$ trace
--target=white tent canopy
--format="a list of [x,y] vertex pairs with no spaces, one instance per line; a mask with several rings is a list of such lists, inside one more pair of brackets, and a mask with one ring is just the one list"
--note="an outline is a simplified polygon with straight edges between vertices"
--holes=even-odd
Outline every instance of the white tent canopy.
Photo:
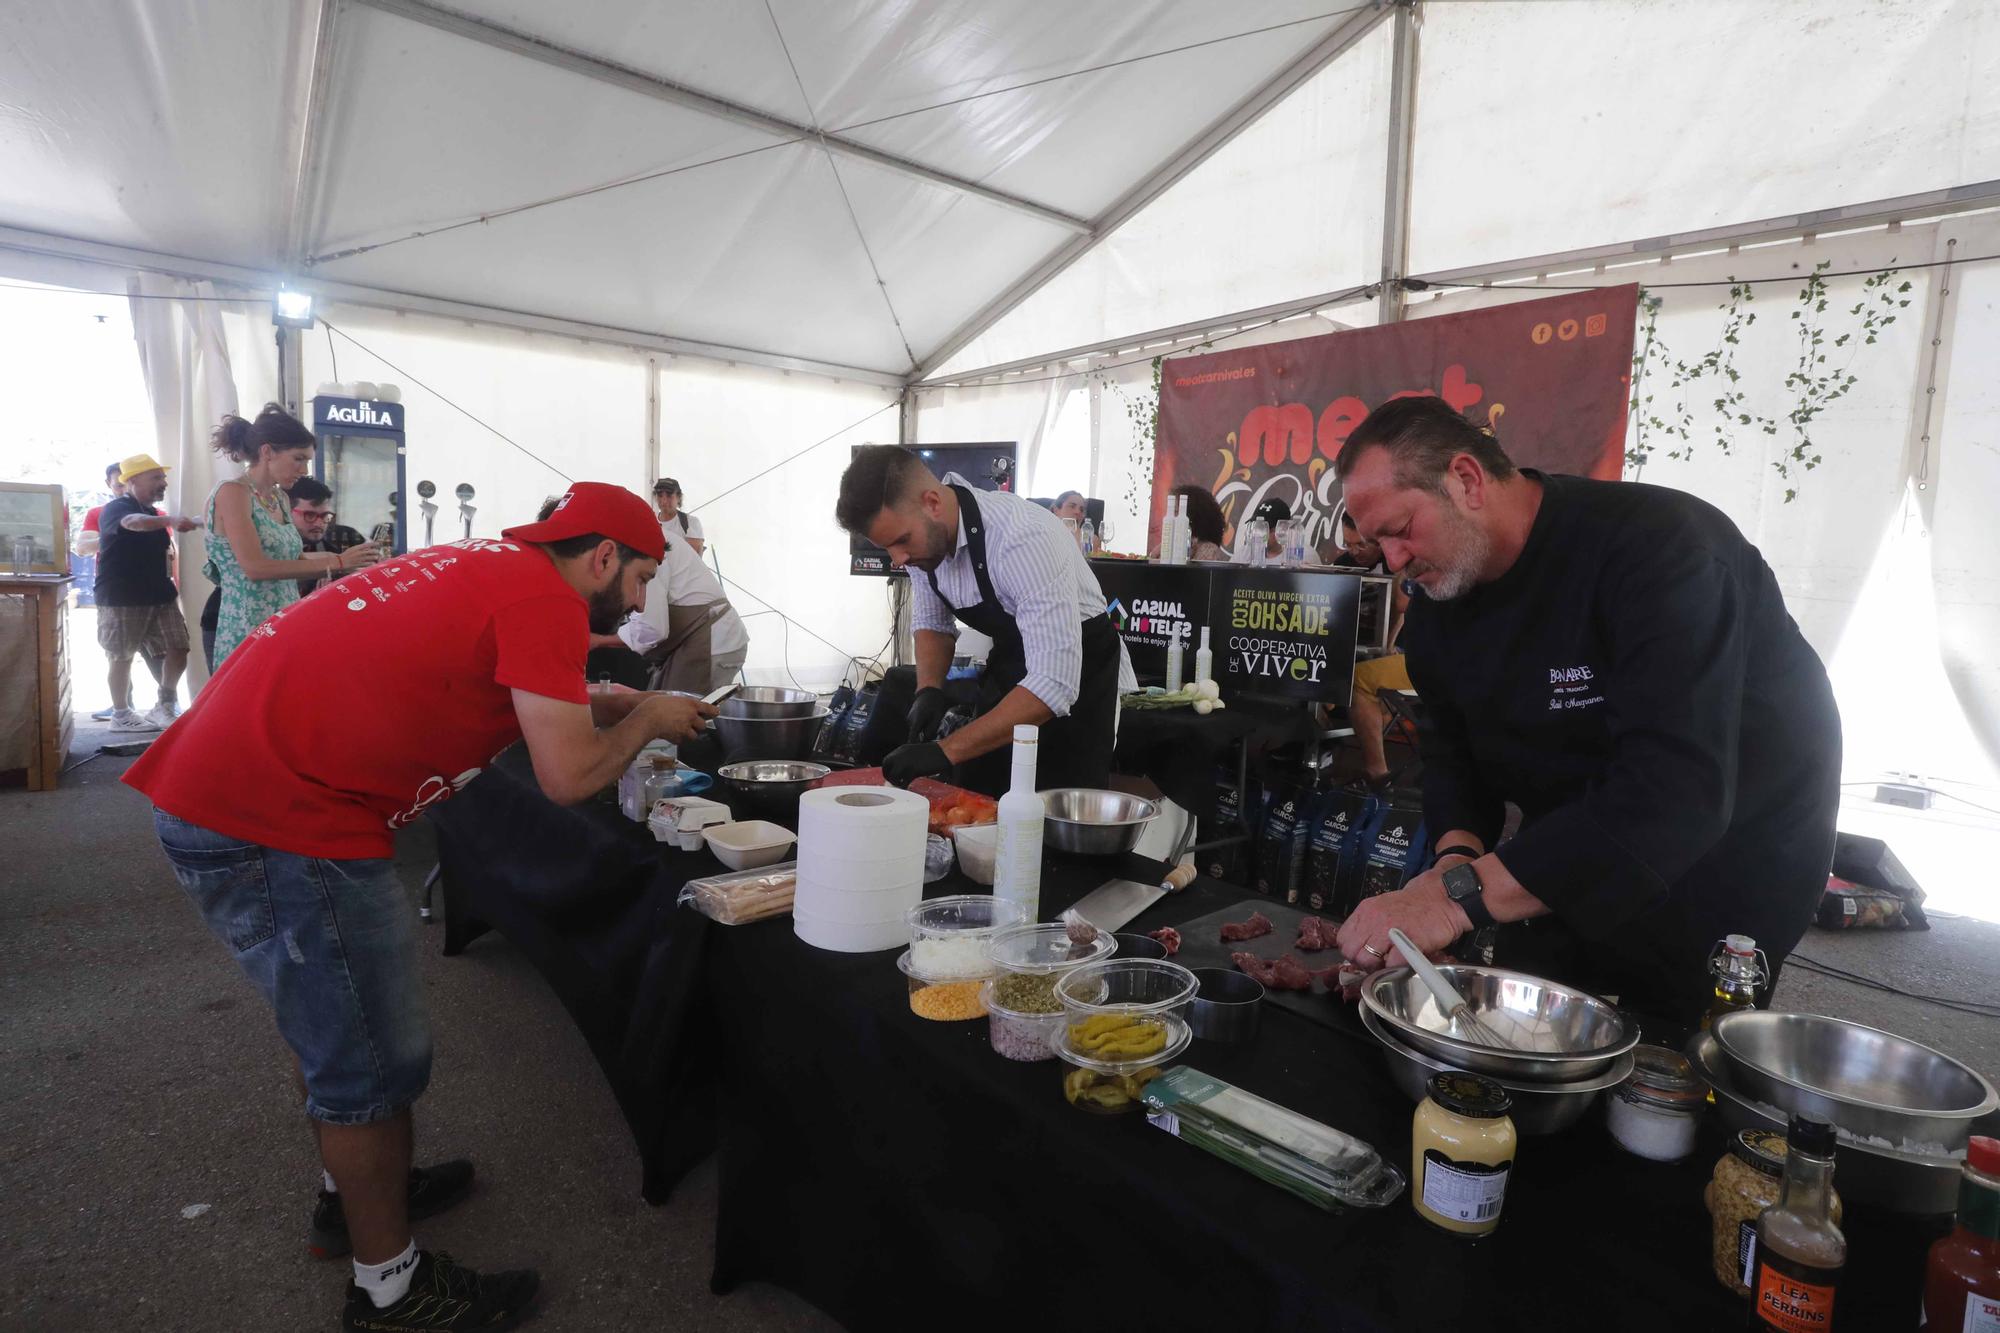
[[[1638,280],[1666,295],[1659,325],[1685,357],[1716,335],[1716,290],[1664,284],[1970,260],[2000,253],[2000,9],[1979,0],[1260,0],[1140,3],[622,0],[563,6],[501,0],[85,0],[0,10],[0,275],[118,290],[139,272],[215,284],[202,292],[262,298],[282,280],[317,291],[335,329],[303,340],[304,377],[397,380],[412,403],[411,475],[480,484],[482,530],[511,521],[568,476],[678,475],[705,519],[745,609],[782,612],[753,624],[753,670],[823,678],[888,632],[880,586],[849,578],[826,510],[847,445],[869,439],[1017,439],[1031,490],[1088,489],[1111,504],[1118,546],[1135,547],[1150,459],[1131,429],[1158,354],[1507,301],[1544,285]],[[1761,544],[1841,692],[1855,771],[1891,765],[1992,782],[2000,723],[2000,603],[1983,519],[2000,499],[1990,374],[1996,266],[1911,269],[1912,306],[1856,367],[1864,383],[1817,423],[1824,462],[1787,506],[1762,436],[1680,462],[1656,454],[1642,475],[1718,502]],[[260,311],[223,307],[240,398],[275,396]],[[1763,410],[1780,410],[1788,353],[1771,343],[1743,355]],[[1921,726],[1882,696],[1901,679],[1924,701]],[[515,456],[495,430],[549,463]]]

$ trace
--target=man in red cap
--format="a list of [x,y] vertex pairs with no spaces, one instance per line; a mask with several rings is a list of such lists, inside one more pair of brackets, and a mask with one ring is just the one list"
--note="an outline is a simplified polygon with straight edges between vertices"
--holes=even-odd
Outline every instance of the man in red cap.
[[664,551],[660,525],[643,499],[614,485],[576,482],[545,521],[417,552],[353,573],[260,625],[124,779],[154,801],[157,836],[184,890],[268,1001],[297,1060],[325,1171],[308,1246],[318,1256],[354,1255],[343,1326],[380,1332],[510,1327],[531,1302],[538,1280],[531,1270],[481,1275],[414,1245],[408,1222],[454,1204],[471,1186],[471,1162],[411,1170],[411,1106],[428,1083],[431,1055],[411,900],[393,871],[393,833],[473,780],[502,749],[525,739],[537,782],[552,801],[577,803],[615,781],[649,740],[688,741],[716,710],[693,700],[641,693],[590,694],[583,670],[589,632],[609,633],[643,598]]

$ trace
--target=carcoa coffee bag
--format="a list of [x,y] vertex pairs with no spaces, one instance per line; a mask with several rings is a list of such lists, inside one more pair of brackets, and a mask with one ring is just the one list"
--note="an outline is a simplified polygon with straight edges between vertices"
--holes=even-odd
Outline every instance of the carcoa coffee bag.
[[1262,823],[1263,799],[1258,785],[1253,779],[1242,794],[1247,798],[1247,810],[1240,803],[1234,766],[1217,765],[1215,780],[1216,829],[1208,837],[1227,837],[1247,831],[1248,839],[1209,849],[1202,854],[1199,869],[1207,877],[1238,885],[1249,885],[1252,879],[1252,851],[1256,846]]
[[1288,784],[1273,789],[1258,843],[1258,868],[1255,886],[1258,892],[1291,905],[1300,901],[1306,848],[1316,812],[1323,804],[1324,793],[1313,787]]
[[1359,859],[1359,879],[1356,901],[1398,889],[1421,870],[1428,852],[1420,797],[1399,795],[1391,798],[1381,809]]

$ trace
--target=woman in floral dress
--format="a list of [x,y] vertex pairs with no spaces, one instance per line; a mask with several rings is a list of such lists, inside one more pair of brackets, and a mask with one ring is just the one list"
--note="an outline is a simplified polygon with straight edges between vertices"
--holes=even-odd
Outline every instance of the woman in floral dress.
[[330,573],[337,575],[376,562],[381,552],[369,543],[340,552],[303,553],[301,535],[291,523],[285,488],[309,471],[315,439],[308,428],[275,403],[267,403],[253,422],[232,414],[224,418],[211,437],[215,450],[245,465],[241,476],[220,483],[209,499],[206,518],[208,562],[205,571],[221,590],[211,671],[215,670],[260,624],[298,598],[297,580]]

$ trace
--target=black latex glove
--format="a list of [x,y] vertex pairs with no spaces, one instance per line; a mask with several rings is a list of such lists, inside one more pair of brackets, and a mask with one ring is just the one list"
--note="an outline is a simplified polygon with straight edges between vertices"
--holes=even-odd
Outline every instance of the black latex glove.
[[888,782],[899,788],[906,788],[917,778],[945,774],[951,769],[952,763],[938,743],[926,741],[906,744],[890,752],[883,762],[883,773]]
[[949,700],[942,689],[936,686],[919,689],[907,714],[909,730],[907,740],[912,743],[932,740],[950,705]]

